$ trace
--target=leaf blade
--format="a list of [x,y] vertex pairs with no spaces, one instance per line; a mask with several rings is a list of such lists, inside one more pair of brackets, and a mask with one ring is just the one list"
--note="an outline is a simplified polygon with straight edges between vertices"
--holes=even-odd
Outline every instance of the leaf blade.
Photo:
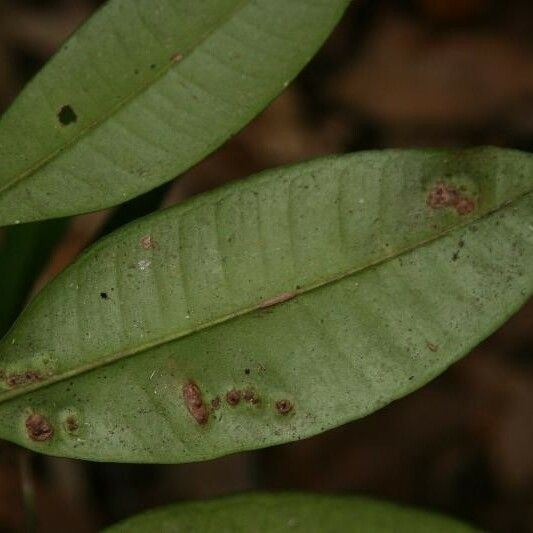
[[[276,170],[214,192],[132,224],[100,242],[48,288],[0,344],[0,366],[5,378],[0,398],[0,435],[44,452],[100,460],[155,462],[196,461],[228,453],[302,438],[365,415],[424,384],[464,354],[511,315],[531,294],[533,281],[526,265],[531,261],[531,155],[483,148],[464,152],[436,151],[397,151],[356,154]],[[465,186],[477,203],[472,213],[458,213],[455,206],[436,208],[427,202],[444,175],[455,186]],[[31,443],[24,422],[37,405],[59,431],[50,442]],[[210,413],[206,424],[199,424],[182,392],[197,386]],[[84,425],[81,433],[64,432],[66,413],[74,413]],[[29,371],[40,372],[40,378],[10,386],[8,377]],[[232,405],[226,394],[238,390],[240,405]],[[339,227],[345,227],[345,239],[338,238]],[[115,390],[129,391],[117,399]]]
[[209,532],[235,532],[253,530],[259,533],[294,531],[306,533],[348,531],[354,533],[415,532],[468,532],[474,529],[451,518],[419,510],[359,497],[317,496],[293,493],[279,494],[257,493],[202,502],[181,503],[146,512],[104,530],[110,533],[133,533],[156,529],[160,531],[195,530]]
[[26,88],[14,104],[0,119],[0,141],[2,164],[0,176],[0,225],[5,225],[96,210],[119,203],[168,181],[200,160],[248,122],[274,98],[300,70],[323,42],[350,1],[344,0],[309,2],[301,0],[289,3],[278,0],[212,0],[200,3],[189,0],[164,0],[155,7],[147,0],[133,3],[122,0],[113,0],[100,9],[66,44],[50,63]]

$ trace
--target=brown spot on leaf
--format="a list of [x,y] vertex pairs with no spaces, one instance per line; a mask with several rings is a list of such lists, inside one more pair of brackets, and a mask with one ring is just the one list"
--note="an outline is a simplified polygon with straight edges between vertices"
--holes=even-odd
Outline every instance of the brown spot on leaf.
[[219,409],[221,404],[221,400],[219,396],[216,397],[211,400],[211,406],[213,410],[217,410]]
[[196,383],[189,381],[183,387],[182,391],[186,406],[190,414],[191,414],[198,424],[202,425],[207,423],[209,415],[208,409],[207,408],[203,401],[201,391]]
[[149,235],[145,235],[147,236],[143,236],[140,240],[141,247],[146,250],[155,249],[159,246],[158,245],[157,242]]
[[426,344],[429,349],[434,352],[438,351],[439,346],[429,341],[427,341]]
[[37,414],[32,414],[27,418],[25,423],[27,430],[28,435],[31,439],[35,441],[42,442],[46,441],[52,438],[54,432],[52,427],[48,421],[44,416]]
[[255,405],[256,404],[260,401],[255,392],[251,389],[247,389],[243,391],[243,399],[248,402]]
[[287,292],[278,295],[272,298],[265,300],[260,303],[260,308],[267,308],[288,301],[292,299],[296,296],[296,292]]
[[180,62],[183,58],[183,54],[182,54],[178,52],[171,56],[171,61],[175,63],[176,63]]
[[11,387],[15,387],[29,384],[40,381],[44,379],[43,375],[40,372],[32,370],[23,372],[9,375],[5,376],[5,381],[7,385]]
[[292,411],[293,407],[292,403],[289,400],[283,399],[276,402],[276,409],[279,414],[284,415],[288,414]]
[[65,426],[68,432],[72,433],[76,432],[79,428],[79,423],[77,419],[73,415],[69,415],[65,421]]
[[454,185],[438,182],[430,191],[427,198],[427,204],[431,209],[454,208],[458,214],[465,215],[473,211],[476,207],[476,203],[474,199],[459,188]]
[[227,403],[231,406],[234,406],[238,405],[241,399],[241,393],[239,390],[233,389],[229,391],[228,391],[226,395],[226,399]]
[[457,202],[455,206],[456,210],[460,215],[464,215],[472,212],[475,208],[475,202],[472,198],[468,197],[461,197]]

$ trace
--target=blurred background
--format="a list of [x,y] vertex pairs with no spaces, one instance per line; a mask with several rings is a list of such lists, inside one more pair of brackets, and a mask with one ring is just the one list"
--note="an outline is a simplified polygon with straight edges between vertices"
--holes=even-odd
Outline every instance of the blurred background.
[[[288,90],[245,130],[185,176],[118,209],[39,225],[20,226],[0,234],[0,334],[9,326],[25,301],[59,272],[90,242],[129,220],[259,170],[328,153],[388,147],[461,146],[490,144],[533,151],[533,1],[523,0],[356,0],[327,44]],[[26,527],[22,480],[33,476],[38,531],[92,531],[147,508],[185,499],[209,497],[253,489],[293,489],[319,492],[364,494],[445,512],[492,532],[533,532],[533,307],[531,303],[466,358],[428,386],[369,417],[305,441],[199,464],[164,466],[98,464],[33,456],[7,443],[0,443],[0,532],[24,531]],[[103,2],[96,0],[0,0],[0,112],[4,109],[70,33]]]

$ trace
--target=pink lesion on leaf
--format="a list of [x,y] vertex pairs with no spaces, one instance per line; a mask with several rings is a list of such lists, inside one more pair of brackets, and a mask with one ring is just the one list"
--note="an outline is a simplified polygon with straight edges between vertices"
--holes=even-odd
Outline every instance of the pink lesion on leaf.
[[27,417],[25,424],[26,428],[29,438],[35,441],[39,442],[43,442],[49,440],[53,437],[54,430],[47,418],[40,414],[34,413]]
[[30,384],[44,380],[45,376],[41,372],[33,370],[28,370],[18,373],[14,373],[7,375],[3,372],[0,374],[0,378],[3,379],[8,386],[13,388],[16,387]]
[[469,195],[461,188],[454,185],[443,182],[437,182],[429,192],[427,198],[427,204],[431,209],[454,208],[459,215],[465,215],[470,213],[476,208],[476,203],[475,198]]
[[205,403],[204,403],[201,390],[195,382],[191,381],[185,383],[182,390],[183,397],[188,411],[199,425],[203,425],[207,423],[209,416],[209,410]]

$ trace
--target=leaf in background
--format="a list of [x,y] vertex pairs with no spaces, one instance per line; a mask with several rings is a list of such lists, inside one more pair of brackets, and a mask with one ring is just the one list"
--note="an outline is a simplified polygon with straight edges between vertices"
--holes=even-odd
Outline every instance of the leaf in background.
[[119,206],[110,217],[97,236],[102,237],[108,234],[126,224],[131,222],[136,219],[149,214],[159,209],[169,189],[169,184],[165,184],[129,201]]
[[303,438],[364,416],[427,383],[498,327],[528,299],[533,289],[533,205],[532,154],[490,148],[461,151],[383,151],[328,158],[267,172],[134,222],[98,242],[43,290],[0,343],[0,436],[45,453],[105,461],[164,462],[196,461]]
[[120,203],[173,178],[199,161],[247,123],[273,99],[305,65],[323,42],[341,16],[350,0],[157,0],[111,0],[68,40],[60,51],[26,88],[0,121],[0,226],[96,210]]
[[64,234],[67,224],[67,220],[54,220],[45,222],[22,225],[6,229],[4,235],[0,236],[0,337],[5,334],[21,310],[38,275],[42,270],[52,251]]
[[169,532],[186,531],[208,533],[242,533],[252,531],[256,533],[370,533],[474,533],[474,529],[451,518],[393,504],[357,497],[319,496],[291,493],[272,494],[258,493],[200,502],[181,503],[146,512],[107,529],[106,533],[139,533],[148,531]]

